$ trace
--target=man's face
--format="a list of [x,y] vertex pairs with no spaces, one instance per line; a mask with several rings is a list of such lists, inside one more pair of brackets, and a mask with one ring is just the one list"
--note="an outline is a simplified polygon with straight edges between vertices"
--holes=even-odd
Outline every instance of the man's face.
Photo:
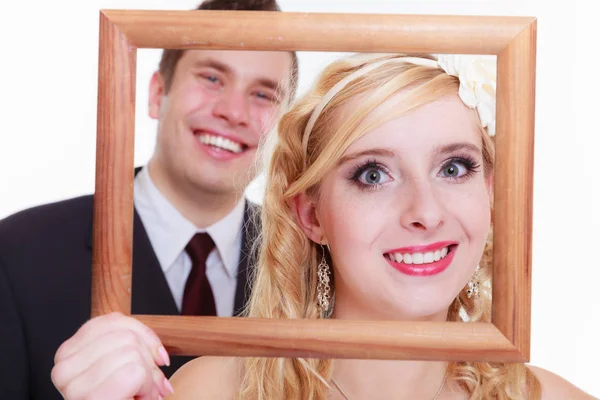
[[240,194],[254,177],[252,173],[257,147],[261,138],[275,126],[282,106],[288,101],[292,56],[287,52],[203,50],[189,50],[184,52],[175,69],[171,87],[165,92],[164,82],[158,72],[153,76],[150,88],[149,114],[159,120],[157,142],[152,164],[153,179],[157,185],[187,190],[220,195]]

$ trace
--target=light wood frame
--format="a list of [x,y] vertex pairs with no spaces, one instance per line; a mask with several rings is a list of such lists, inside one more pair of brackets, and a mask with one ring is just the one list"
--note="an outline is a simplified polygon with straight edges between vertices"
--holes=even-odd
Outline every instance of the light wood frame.
[[345,14],[272,12],[102,10],[100,14],[96,180],[94,212],[92,316],[117,311],[130,315],[132,251],[136,50],[141,48],[279,50],[361,52],[399,52],[477,54],[496,54],[498,64],[496,159],[494,190],[493,323],[357,321],[325,320],[262,320],[238,318],[163,316],[134,316],[154,329],[172,354],[341,358],[404,359],[529,362],[530,344],[532,199],[536,46],[536,19],[532,17],[509,17]]

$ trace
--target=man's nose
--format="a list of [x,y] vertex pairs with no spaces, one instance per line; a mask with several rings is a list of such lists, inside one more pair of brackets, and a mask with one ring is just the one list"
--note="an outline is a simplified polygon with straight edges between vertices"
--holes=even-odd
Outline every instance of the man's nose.
[[230,126],[237,126],[241,125],[246,126],[249,124],[249,106],[246,94],[239,90],[233,88],[223,91],[219,97],[214,107],[213,112],[217,118],[227,121]]

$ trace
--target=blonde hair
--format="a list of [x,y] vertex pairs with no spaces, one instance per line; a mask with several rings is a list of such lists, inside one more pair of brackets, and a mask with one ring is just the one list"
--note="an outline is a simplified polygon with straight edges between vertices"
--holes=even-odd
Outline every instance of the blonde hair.
[[[322,111],[313,128],[305,152],[302,145],[304,130],[311,115],[325,94],[339,81],[358,69],[386,57],[402,57],[397,55],[358,55],[335,61],[324,70],[311,90],[296,103],[280,120],[278,128],[278,141],[271,156],[262,211],[262,235],[258,266],[253,277],[253,292],[246,311],[246,316],[264,318],[323,318],[317,307],[317,268],[321,255],[320,246],[308,239],[295,217],[292,205],[293,197],[303,192],[317,197],[320,181],[354,141],[377,126],[443,97],[458,95],[459,79],[447,74],[441,69],[407,62],[386,63],[349,83],[332,98]],[[244,361],[244,370],[238,400],[302,399],[325,400],[331,388],[328,383],[332,375],[333,361],[324,359],[279,358],[249,358]],[[455,380],[474,399],[522,399],[526,391],[534,400],[540,397],[539,383],[523,364],[452,362],[448,366],[449,379]],[[466,313],[469,321],[491,321],[491,294],[489,289],[492,243],[490,234],[480,264],[479,279],[482,283],[479,298],[469,300],[463,290],[450,306],[447,321],[462,321],[461,313]],[[481,125],[485,175],[493,173],[494,144]],[[348,104],[354,102],[352,113],[340,118]],[[382,104],[400,92],[382,109]]]

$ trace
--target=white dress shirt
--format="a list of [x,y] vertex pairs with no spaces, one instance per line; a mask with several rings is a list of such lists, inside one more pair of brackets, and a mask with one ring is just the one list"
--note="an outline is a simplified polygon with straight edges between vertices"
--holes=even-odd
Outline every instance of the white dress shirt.
[[162,194],[153,183],[146,166],[136,176],[134,182],[134,204],[143,224],[161,267],[164,273],[177,307],[181,311],[184,289],[193,263],[184,248],[197,232],[208,232],[216,246],[209,255],[206,264],[206,273],[214,295],[218,316],[233,316],[235,296],[237,284],[238,265],[241,247],[245,202],[244,197],[227,216],[205,229],[199,229],[182,215]]

